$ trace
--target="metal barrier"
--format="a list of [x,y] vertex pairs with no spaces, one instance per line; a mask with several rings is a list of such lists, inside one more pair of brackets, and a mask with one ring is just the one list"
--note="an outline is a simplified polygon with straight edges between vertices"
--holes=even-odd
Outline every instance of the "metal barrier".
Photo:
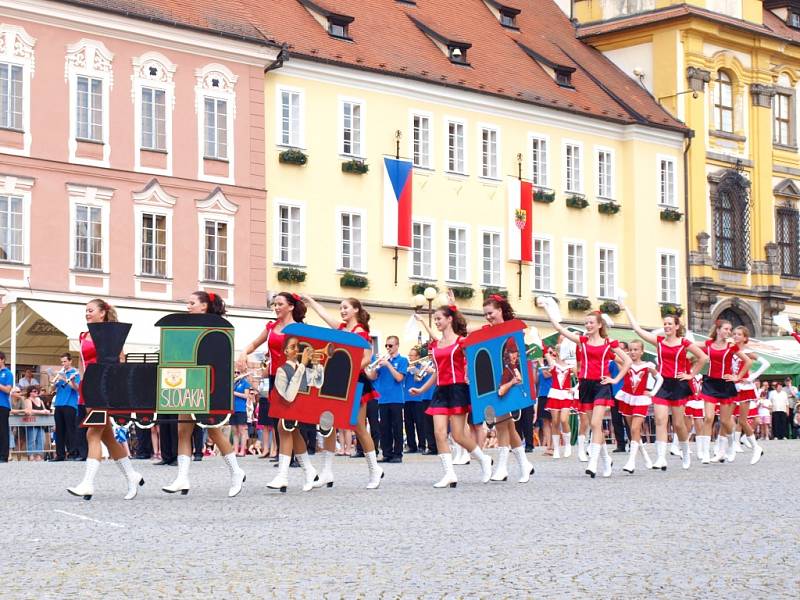
[[[53,456],[55,451],[52,434],[55,428],[55,421],[53,415],[9,415],[9,422],[10,431],[13,438],[13,447],[10,453],[11,458],[15,458],[20,461],[23,456],[27,456],[35,454],[41,454],[45,456]],[[41,451],[28,451],[27,446],[28,435],[35,426],[43,429],[43,442]]]

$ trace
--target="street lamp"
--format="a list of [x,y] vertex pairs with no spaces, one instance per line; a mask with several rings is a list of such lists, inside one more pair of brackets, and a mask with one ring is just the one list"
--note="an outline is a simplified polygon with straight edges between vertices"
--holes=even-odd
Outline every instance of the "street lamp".
[[[414,305],[417,313],[427,313],[428,317],[428,324],[429,330],[432,326],[432,315],[434,311],[432,307],[435,299],[438,293],[437,289],[433,287],[426,287],[422,294],[418,294],[414,296]],[[422,308],[427,301],[427,309]]]

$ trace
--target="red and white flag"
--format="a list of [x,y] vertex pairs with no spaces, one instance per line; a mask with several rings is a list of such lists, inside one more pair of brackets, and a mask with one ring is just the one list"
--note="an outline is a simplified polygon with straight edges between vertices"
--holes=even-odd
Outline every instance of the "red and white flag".
[[509,177],[507,186],[508,194],[508,218],[509,260],[528,262],[532,262],[532,221],[533,187],[531,182]]

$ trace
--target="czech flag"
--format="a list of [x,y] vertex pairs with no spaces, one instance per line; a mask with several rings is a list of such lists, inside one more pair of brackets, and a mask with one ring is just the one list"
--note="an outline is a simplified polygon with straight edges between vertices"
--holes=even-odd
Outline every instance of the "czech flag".
[[509,260],[528,262],[532,262],[532,220],[533,186],[531,182],[509,177],[507,186],[508,192],[508,218]]
[[383,245],[389,247],[412,248],[412,176],[413,170],[411,161],[384,157],[384,163],[385,167],[383,205],[384,209],[383,228]]

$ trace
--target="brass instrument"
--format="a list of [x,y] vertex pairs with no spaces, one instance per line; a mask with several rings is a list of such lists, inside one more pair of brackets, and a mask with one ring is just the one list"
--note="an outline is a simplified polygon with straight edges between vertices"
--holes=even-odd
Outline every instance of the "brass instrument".
[[384,360],[388,360],[391,356],[389,353],[385,353],[377,359],[371,363],[365,368],[368,370],[374,370],[380,362]]
[[414,381],[420,381],[429,373],[433,372],[433,357],[429,355],[410,362],[408,366],[416,366],[416,371],[414,374]]

